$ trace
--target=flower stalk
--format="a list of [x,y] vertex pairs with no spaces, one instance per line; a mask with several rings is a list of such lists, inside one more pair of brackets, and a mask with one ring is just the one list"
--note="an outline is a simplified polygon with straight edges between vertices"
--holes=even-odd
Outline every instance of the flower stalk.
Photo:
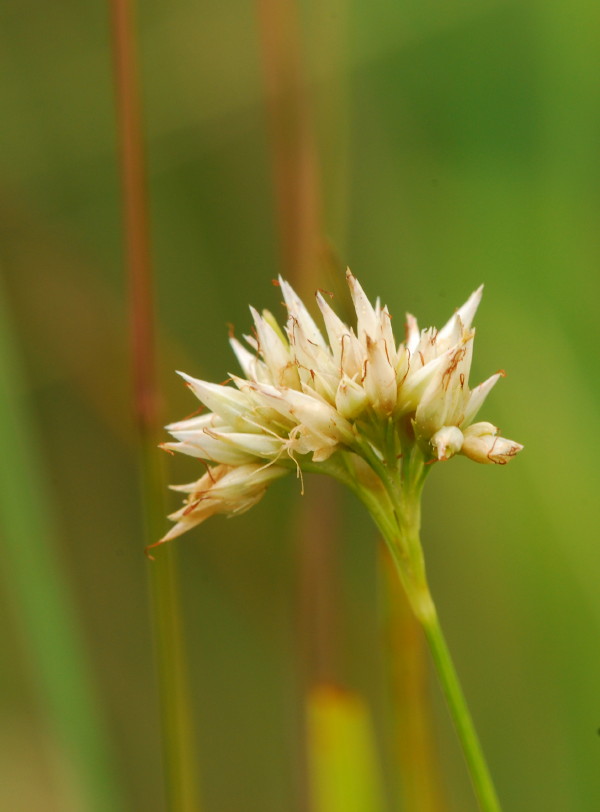
[[427,619],[422,622],[439,678],[467,763],[474,790],[482,812],[500,812],[500,806],[496,791],[458,677],[432,601],[431,604],[433,610]]
[[500,436],[497,428],[489,422],[473,422],[486,397],[504,373],[498,372],[471,390],[468,384],[475,332],[471,326],[483,292],[480,286],[440,329],[419,330],[416,319],[407,313],[405,340],[397,344],[392,329],[390,312],[378,302],[373,306],[356,278],[347,270],[347,280],[357,316],[356,328],[345,325],[319,292],[316,299],[323,318],[327,340],[293,289],[281,277],[279,283],[289,318],[282,331],[270,312],[251,309],[254,325],[253,336],[245,336],[246,348],[233,337],[230,342],[245,377],[229,374],[234,386],[220,386],[180,374],[209,412],[167,427],[176,441],[164,444],[166,448],[203,459],[207,472],[196,482],[175,488],[187,494],[183,507],[170,516],[175,526],[152,547],[166,543],[217,513],[232,515],[243,512],[260,500],[271,482],[295,470],[301,481],[303,470],[328,474],[348,486],[364,503],[386,541],[412,610],[424,629],[463,750],[482,812],[498,812],[499,804],[437,616],[428,585],[420,536],[422,487],[434,464],[461,454],[478,463],[505,465],[523,449],[520,444]]
[[414,614],[423,627],[443,692],[464,753],[474,790],[482,812],[500,812],[500,806],[493,783],[438,617],[426,578],[424,559],[420,538],[420,496],[427,470],[421,461],[413,459],[403,477],[399,503],[402,512],[383,521],[379,511],[374,512],[372,503],[368,508],[381,531],[389,549]]

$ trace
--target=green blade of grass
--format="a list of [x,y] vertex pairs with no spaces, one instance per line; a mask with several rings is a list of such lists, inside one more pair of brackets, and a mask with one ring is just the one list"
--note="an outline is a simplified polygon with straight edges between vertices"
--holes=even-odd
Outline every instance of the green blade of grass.
[[92,677],[67,579],[61,569],[55,546],[56,532],[50,498],[47,492],[42,463],[37,447],[34,424],[18,359],[4,294],[0,287],[0,442],[3,452],[0,463],[0,528],[3,541],[3,571],[4,583],[20,633],[30,669],[31,682],[37,690],[47,725],[68,767],[68,775],[75,785],[71,789],[84,810],[103,812],[124,809],[115,773],[108,735],[97,704]]

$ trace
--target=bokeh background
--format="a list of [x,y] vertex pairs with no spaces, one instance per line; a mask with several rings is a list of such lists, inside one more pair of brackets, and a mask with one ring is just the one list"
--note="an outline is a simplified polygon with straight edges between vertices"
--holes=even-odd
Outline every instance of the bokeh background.
[[[424,541],[434,595],[506,810],[591,811],[600,808],[600,567],[598,478],[600,195],[600,12],[593,2],[366,2],[327,0],[288,4],[143,0],[138,11],[164,419],[187,416],[195,406],[173,369],[220,382],[233,367],[225,323],[249,328],[248,302],[284,315],[271,279],[282,270],[303,292],[336,286],[347,263],[372,297],[380,294],[395,316],[398,333],[407,308],[425,325],[442,323],[479,283],[485,282],[472,379],[476,383],[502,366],[508,373],[490,397],[483,414],[527,449],[509,468],[477,466],[459,458],[432,471],[425,493]],[[101,2],[5,0],[0,31],[1,382],[0,529],[3,548],[1,575],[0,808],[27,811],[163,810],[158,706],[130,388],[127,313],[108,6]],[[323,679],[359,696],[371,715],[381,775],[383,811],[401,808],[396,782],[377,536],[360,507],[334,487],[308,476],[303,499],[293,478],[275,485],[261,504],[237,520],[215,519],[176,542],[203,810],[214,812],[286,812],[307,809],[303,778],[302,696],[307,684]],[[443,809],[466,812],[475,808],[461,756],[434,677],[427,676]],[[303,183],[322,239],[311,263],[292,265],[294,209],[284,202]],[[186,481],[200,474],[191,460],[165,459],[169,481]],[[291,92],[289,117],[274,102],[278,87]],[[96,780],[106,789],[102,798],[85,789]]]

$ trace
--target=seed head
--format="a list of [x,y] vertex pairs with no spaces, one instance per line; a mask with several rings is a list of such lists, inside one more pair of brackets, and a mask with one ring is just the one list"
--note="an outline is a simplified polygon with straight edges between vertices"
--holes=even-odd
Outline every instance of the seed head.
[[184,506],[170,517],[176,524],[159,543],[172,539],[216,513],[231,515],[244,512],[261,499],[270,483],[295,468],[299,475],[303,465],[331,472],[330,460],[343,460],[347,470],[360,470],[355,457],[375,458],[385,465],[398,465],[411,449],[418,448],[427,462],[444,461],[459,453],[477,462],[506,465],[523,447],[498,435],[498,429],[488,422],[472,423],[487,395],[503,373],[497,373],[471,391],[468,383],[475,333],[471,326],[484,289],[478,288],[441,329],[420,330],[414,316],[407,314],[405,340],[396,344],[387,307],[372,305],[356,278],[347,270],[347,280],[357,316],[356,328],[344,324],[319,292],[316,297],[325,327],[326,339],[299,297],[285,280],[279,279],[288,317],[282,330],[270,312],[251,309],[255,335],[244,337],[246,346],[232,336],[230,342],[244,377],[230,374],[231,385],[218,385],[178,373],[209,412],[166,427],[176,441],[163,444],[165,448],[200,458],[207,466],[207,471],[196,483],[176,488],[188,494]]

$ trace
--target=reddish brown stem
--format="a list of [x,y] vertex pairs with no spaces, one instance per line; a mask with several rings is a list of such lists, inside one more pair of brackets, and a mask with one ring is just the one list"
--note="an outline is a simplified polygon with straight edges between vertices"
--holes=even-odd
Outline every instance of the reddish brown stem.
[[[320,278],[323,249],[321,197],[317,155],[306,76],[301,56],[300,30],[295,0],[257,0],[266,103],[279,234],[282,272],[302,296],[311,296],[322,282]],[[328,483],[321,483],[319,492],[310,490],[304,498],[297,534],[297,559],[299,575],[299,611],[297,660],[299,681],[304,695],[321,682],[335,680],[337,667],[337,615],[335,602],[337,573],[335,534],[337,522],[333,493]],[[308,810],[306,747],[298,750],[299,772],[296,795],[296,809]],[[301,718],[299,725],[304,732],[305,719]],[[305,712],[303,701],[299,713]]]
[[133,387],[133,401],[136,420],[142,433],[156,431],[159,417],[159,402],[156,379],[154,312],[150,235],[142,127],[142,119],[132,5],[130,0],[111,0],[114,66],[123,208],[124,232],[129,293]]
[[[164,527],[164,482],[156,445],[159,419],[159,403],[156,370],[155,332],[150,236],[135,32],[133,16],[133,0],[111,0],[114,68],[118,123],[128,290],[130,330],[132,347],[133,409],[139,437],[143,498],[147,539],[149,545],[162,535]],[[170,545],[165,545],[150,571],[152,610],[161,704],[163,753],[168,806],[171,812],[199,812],[197,782],[188,686],[174,554]]]
[[300,294],[313,293],[317,285],[317,267],[322,245],[321,210],[321,199],[315,142],[307,85],[303,68],[296,4],[291,0],[257,0],[267,109],[282,259],[283,272],[298,286]]

